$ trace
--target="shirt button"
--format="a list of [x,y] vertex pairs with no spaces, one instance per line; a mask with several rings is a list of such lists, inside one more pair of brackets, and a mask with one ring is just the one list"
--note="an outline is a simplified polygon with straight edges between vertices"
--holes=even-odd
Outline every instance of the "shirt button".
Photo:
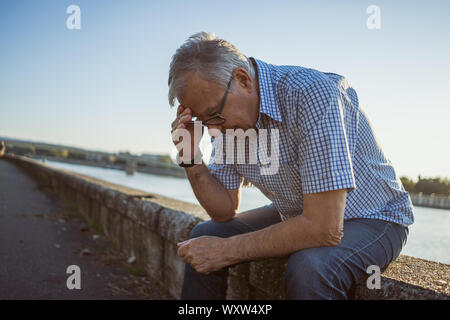
[[268,164],[268,162],[262,162],[262,164],[261,162],[262,166],[267,166]]
[[270,193],[274,196],[276,196],[276,192],[274,191],[273,191]]

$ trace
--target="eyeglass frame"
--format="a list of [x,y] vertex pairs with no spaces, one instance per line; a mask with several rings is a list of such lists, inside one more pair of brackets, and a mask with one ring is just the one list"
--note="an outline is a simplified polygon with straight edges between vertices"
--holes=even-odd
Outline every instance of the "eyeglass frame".
[[[219,125],[223,124],[226,120],[227,119],[221,115],[223,114],[221,114],[225,105],[230,86],[233,79],[233,76],[232,76],[227,85],[227,87],[223,97],[220,104],[219,111],[209,118],[203,121],[201,121],[202,123],[200,124],[204,127],[207,126],[210,121],[217,118],[221,119],[222,121],[219,123],[213,124],[215,125]],[[189,121],[188,124],[194,124],[194,121]]]

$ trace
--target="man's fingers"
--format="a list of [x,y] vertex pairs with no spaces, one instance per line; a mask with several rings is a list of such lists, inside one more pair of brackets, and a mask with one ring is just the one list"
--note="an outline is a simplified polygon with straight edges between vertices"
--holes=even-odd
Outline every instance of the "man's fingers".
[[178,247],[177,253],[179,255],[177,256],[184,257],[185,251],[186,250],[182,247]]
[[192,116],[189,109],[187,109],[177,117],[172,123],[172,131],[182,124],[187,122],[191,120],[192,118]]
[[186,240],[182,242],[177,243],[177,245],[178,247],[183,246],[188,243],[192,241],[192,239],[187,239],[189,240]]
[[179,116],[184,109],[185,108],[181,105],[179,105],[177,109],[177,116]]
[[183,119],[183,120],[176,123],[175,124],[172,128],[171,133],[174,134],[174,132],[178,129],[186,129],[187,123],[189,122],[189,118],[185,119]]
[[190,239],[183,242],[177,243],[178,249],[178,251],[177,252],[180,257],[184,257],[186,255],[189,248],[188,244],[190,243],[191,239]]
[[190,113],[191,112],[190,108],[186,107],[186,108],[180,105],[177,110],[177,117],[178,117],[187,113]]
[[211,271],[206,267],[202,266],[198,266],[195,268],[197,272],[204,274],[209,274]]

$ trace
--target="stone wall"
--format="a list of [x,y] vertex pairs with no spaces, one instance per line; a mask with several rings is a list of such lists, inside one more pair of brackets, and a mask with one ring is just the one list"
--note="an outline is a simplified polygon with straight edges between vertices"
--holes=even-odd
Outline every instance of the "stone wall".
[[[109,183],[72,172],[54,168],[28,158],[8,154],[6,158],[25,169],[43,185],[48,186],[69,206],[76,210],[89,222],[101,225],[104,233],[118,248],[127,254],[136,258],[136,263],[146,270],[147,274],[174,298],[179,298],[183,275],[184,263],[177,255],[176,243],[188,239],[189,233],[196,224],[209,218],[201,207],[184,202]],[[382,274],[381,289],[368,290],[364,282],[353,289],[353,299],[450,299],[450,266],[405,256],[401,256]],[[267,259],[230,267],[227,299],[283,299],[283,275],[287,259]]]

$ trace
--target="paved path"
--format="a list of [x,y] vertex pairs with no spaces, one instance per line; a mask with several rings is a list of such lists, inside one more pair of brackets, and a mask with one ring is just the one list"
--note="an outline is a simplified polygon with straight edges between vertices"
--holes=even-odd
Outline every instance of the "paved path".
[[[92,237],[93,233],[87,229],[80,218],[73,215],[50,193],[42,190],[32,178],[20,168],[4,159],[0,159],[0,299],[167,299],[168,297],[160,292],[143,276],[142,271],[126,262],[126,258],[114,251],[108,241],[101,237],[95,241]],[[69,276],[66,272],[68,265],[78,265],[81,270],[81,290],[69,290],[65,284]],[[87,248],[92,254],[86,256],[80,253]]]

